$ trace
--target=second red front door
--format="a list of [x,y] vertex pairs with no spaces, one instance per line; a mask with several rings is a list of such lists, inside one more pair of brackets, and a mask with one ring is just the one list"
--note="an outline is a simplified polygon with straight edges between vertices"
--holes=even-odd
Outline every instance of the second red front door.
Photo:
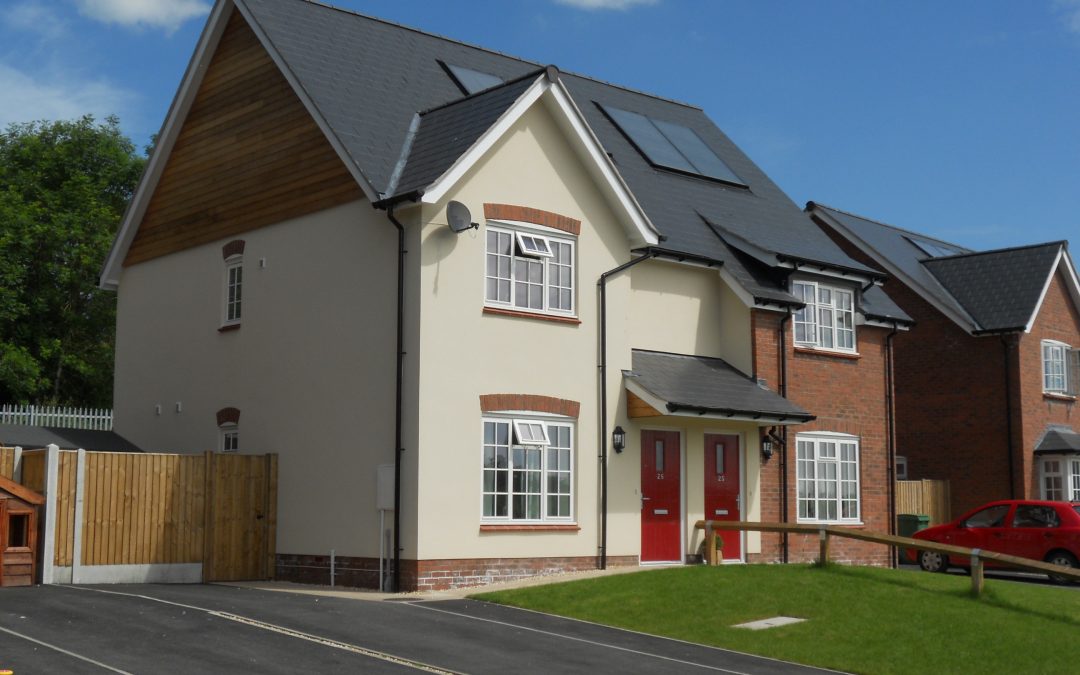
[[[741,521],[740,458],[739,436],[735,435],[705,434],[705,472],[704,480],[705,518],[711,520]],[[721,531],[720,535],[723,542],[722,556],[726,560],[740,560],[742,555],[740,531]]]

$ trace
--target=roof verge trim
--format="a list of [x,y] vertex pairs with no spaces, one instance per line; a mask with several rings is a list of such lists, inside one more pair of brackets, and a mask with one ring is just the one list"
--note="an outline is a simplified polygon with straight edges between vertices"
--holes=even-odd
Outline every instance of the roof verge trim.
[[556,120],[560,127],[572,131],[571,143],[576,141],[591,161],[591,169],[606,190],[609,201],[625,214],[634,246],[659,244],[659,232],[651,222],[613,164],[560,80],[555,67],[548,67],[526,91],[500,117],[489,129],[438,178],[424,190],[421,199],[423,203],[434,204],[442,200],[477,162],[490,150],[533,105],[545,98],[553,104],[548,108],[560,111],[562,117]]

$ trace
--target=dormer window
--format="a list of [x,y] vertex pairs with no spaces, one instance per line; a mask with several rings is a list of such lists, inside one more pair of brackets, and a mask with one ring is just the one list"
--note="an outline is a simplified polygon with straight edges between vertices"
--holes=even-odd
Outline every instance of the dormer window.
[[847,352],[854,352],[856,343],[855,336],[854,294],[853,290],[835,287],[812,281],[795,281],[792,285],[792,294],[805,303],[804,307],[795,312],[793,318],[796,345],[800,346]]

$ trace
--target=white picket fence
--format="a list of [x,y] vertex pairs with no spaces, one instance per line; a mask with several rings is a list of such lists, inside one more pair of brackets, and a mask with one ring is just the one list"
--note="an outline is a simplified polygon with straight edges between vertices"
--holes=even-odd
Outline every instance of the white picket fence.
[[13,424],[80,429],[111,431],[113,427],[113,413],[111,409],[97,409],[70,407],[2,404],[0,408],[0,424]]

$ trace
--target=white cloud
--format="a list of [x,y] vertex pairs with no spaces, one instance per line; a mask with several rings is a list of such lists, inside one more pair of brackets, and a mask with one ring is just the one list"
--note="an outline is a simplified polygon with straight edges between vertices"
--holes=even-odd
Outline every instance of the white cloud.
[[129,27],[142,27],[161,28],[169,32],[174,31],[187,20],[204,15],[210,10],[210,4],[204,0],[75,0],[81,13],[91,18],[107,23],[114,23]]
[[9,124],[45,120],[73,119],[86,114],[93,114],[98,120],[110,114],[123,115],[136,101],[136,95],[102,80],[95,81],[78,79],[48,77],[37,74],[32,76],[5,64],[0,64],[0,91],[5,92],[0,98],[0,130]]
[[66,33],[66,22],[49,8],[36,0],[30,0],[10,5],[0,12],[0,20],[7,26],[17,31],[36,34],[48,39],[58,39]]
[[1055,4],[1058,12],[1067,29],[1071,32],[1080,34],[1080,0],[1055,0]]
[[559,4],[587,10],[625,10],[637,6],[653,5],[658,3],[660,0],[554,0]]

